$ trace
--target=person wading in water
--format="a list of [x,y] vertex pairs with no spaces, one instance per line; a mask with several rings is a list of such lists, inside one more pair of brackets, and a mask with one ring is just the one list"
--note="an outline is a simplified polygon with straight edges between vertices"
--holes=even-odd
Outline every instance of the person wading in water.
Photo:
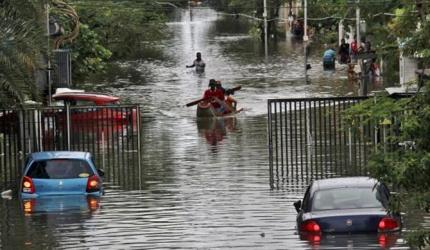
[[201,53],[199,52],[197,52],[196,55],[196,59],[194,60],[192,65],[186,65],[186,68],[191,68],[196,67],[196,73],[204,73],[205,69],[205,63],[202,59],[201,57]]
[[324,70],[333,70],[335,69],[335,65],[336,51],[330,47],[326,45],[325,44],[326,50],[324,51],[323,58],[323,66]]
[[346,64],[350,62],[349,49],[349,44],[345,42],[345,39],[343,38],[341,39],[341,43],[338,51],[340,58],[339,62],[342,64]]

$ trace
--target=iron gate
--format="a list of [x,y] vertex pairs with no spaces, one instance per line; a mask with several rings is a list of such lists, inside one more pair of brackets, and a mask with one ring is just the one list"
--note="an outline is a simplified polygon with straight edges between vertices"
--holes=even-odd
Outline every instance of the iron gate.
[[343,111],[349,107],[368,98],[366,97],[334,97],[332,98],[277,99],[268,100],[268,132],[269,156],[271,177],[280,179],[293,177],[302,178],[320,178],[343,175],[355,175],[363,173],[363,167],[368,160],[369,155],[374,148],[380,135],[378,129],[370,124],[353,130],[343,124]]

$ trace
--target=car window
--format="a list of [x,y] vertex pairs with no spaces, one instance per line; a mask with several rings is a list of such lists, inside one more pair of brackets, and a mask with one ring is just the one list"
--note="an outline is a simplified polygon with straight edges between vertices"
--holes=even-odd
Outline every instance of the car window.
[[88,163],[82,160],[70,159],[57,159],[53,160],[46,160],[33,162],[28,171],[27,176],[38,179],[61,179],[82,178],[86,178],[94,174],[91,168]]
[[23,166],[24,166],[24,168],[28,165],[31,160],[31,157],[27,157]]
[[90,155],[89,159],[93,166],[97,166],[95,164],[95,160],[93,156],[94,155]]
[[368,208],[382,208],[385,201],[381,197],[381,196],[376,188],[339,188],[335,189],[320,190],[315,193],[312,203],[312,211],[339,209]]
[[308,188],[306,190],[303,201],[302,205],[302,209],[305,211],[308,211],[309,209],[309,204],[310,188],[312,186],[308,186]]

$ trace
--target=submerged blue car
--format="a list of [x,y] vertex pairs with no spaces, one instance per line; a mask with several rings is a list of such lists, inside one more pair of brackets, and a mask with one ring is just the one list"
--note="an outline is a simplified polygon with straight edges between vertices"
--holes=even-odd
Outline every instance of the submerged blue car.
[[30,154],[26,161],[23,171],[23,176],[21,181],[20,194],[22,199],[31,198],[35,198],[43,196],[64,195],[90,195],[99,196],[103,194],[103,186],[102,182],[103,172],[95,167],[91,154],[87,152],[65,151],[44,151]]
[[306,191],[304,197],[303,201],[299,200],[293,204],[298,212],[297,219],[297,227],[300,235],[323,235],[339,233],[383,233],[399,231],[401,227],[400,216],[388,213],[387,210],[390,193],[386,185],[374,179],[367,177],[347,177],[343,178],[333,178],[313,181]]

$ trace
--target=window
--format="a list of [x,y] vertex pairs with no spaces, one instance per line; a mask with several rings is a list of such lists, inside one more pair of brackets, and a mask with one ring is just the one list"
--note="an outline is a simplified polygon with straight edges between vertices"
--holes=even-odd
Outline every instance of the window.
[[82,178],[86,178],[94,174],[91,168],[88,163],[82,160],[70,159],[56,159],[54,160],[49,160],[39,161],[33,162],[28,171],[27,176],[38,179],[61,179]]
[[303,211],[309,211],[309,204],[310,206],[309,202],[310,190],[311,184],[306,190],[305,195],[303,201],[302,207]]
[[386,205],[386,199],[384,195],[381,195],[377,188],[367,187],[369,188],[340,188],[323,190],[317,191],[314,195],[312,203],[312,210],[315,211],[325,210],[340,209],[368,208],[382,208],[384,203]]

